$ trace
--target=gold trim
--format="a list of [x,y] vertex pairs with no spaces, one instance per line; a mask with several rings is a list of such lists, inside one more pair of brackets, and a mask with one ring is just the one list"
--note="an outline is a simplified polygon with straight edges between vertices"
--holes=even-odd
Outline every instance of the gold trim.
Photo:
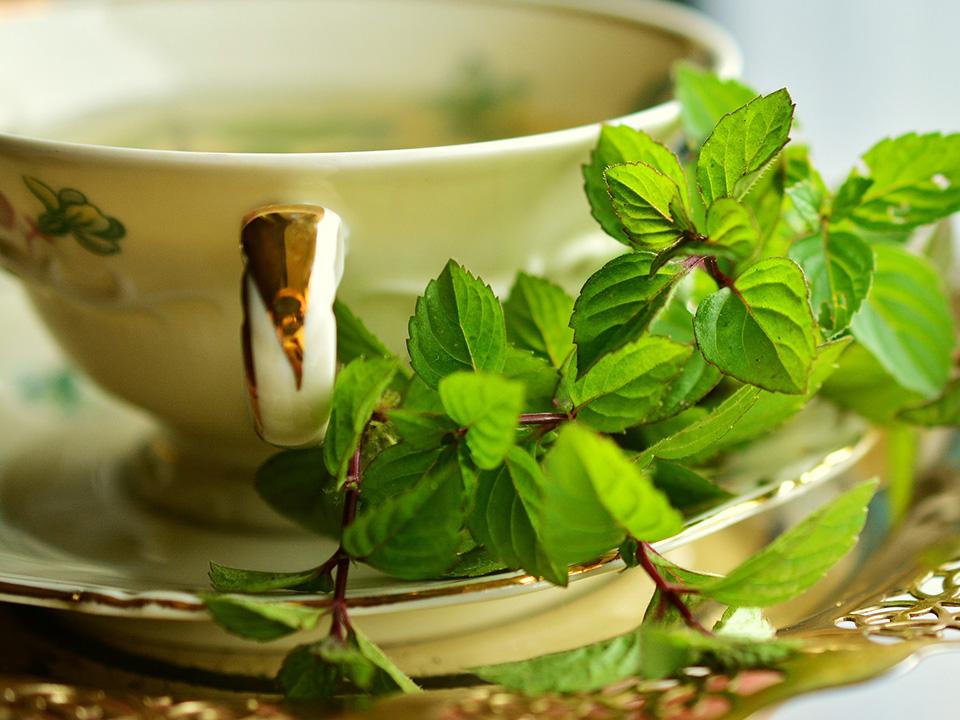
[[[243,286],[245,290],[247,277],[253,281],[269,313],[281,347],[294,373],[297,390],[302,386],[304,344],[304,323],[308,310],[311,273],[315,255],[318,227],[324,216],[324,208],[301,205],[282,205],[263,208],[248,215],[241,230],[241,248],[245,262]],[[256,385],[250,340],[247,297],[244,291],[244,353],[252,399],[256,399]]]

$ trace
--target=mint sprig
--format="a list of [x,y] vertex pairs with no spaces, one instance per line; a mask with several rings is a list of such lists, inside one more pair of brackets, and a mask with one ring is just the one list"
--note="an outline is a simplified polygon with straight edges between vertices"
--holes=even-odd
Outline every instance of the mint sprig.
[[[677,533],[688,519],[730,499],[732,491],[714,482],[718,460],[778,427],[815,398],[858,412],[876,423],[931,425],[960,423],[960,391],[953,375],[954,323],[936,267],[904,246],[912,229],[960,210],[960,135],[912,134],[878,143],[835,192],[818,175],[807,147],[789,144],[795,107],[786,89],[763,95],[685,64],[676,74],[687,143],[683,161],[648,134],[625,126],[605,126],[583,172],[588,204],[601,229],[621,242],[625,253],[596,268],[575,298],[550,280],[520,272],[503,303],[485,281],[452,260],[427,285],[408,324],[408,360],[413,373],[341,302],[336,305],[340,363],[324,447],[281,452],[260,468],[256,487],[270,507],[309,530],[340,541],[338,550],[312,567],[245,570],[213,562],[209,574],[216,593],[204,598],[214,619],[231,632],[263,642],[317,626],[329,614],[330,634],[291,653],[277,680],[290,699],[323,699],[345,693],[413,692],[418,688],[352,624],[347,588],[351,564],[363,563],[399,579],[471,577],[508,567],[563,587],[570,563],[589,562],[618,548],[625,564],[648,575],[657,589],[642,624],[630,633],[581,649],[474,671],[482,678],[530,693],[589,691],[630,676],[665,677],[695,663],[720,668],[776,665],[799,648],[772,636],[759,611],[809,590],[856,543],[875,485],[861,484],[797,525],[722,578],[678,567],[658,555],[654,544]],[[327,593],[329,606],[317,609],[295,603],[300,592]],[[723,619],[711,632],[702,623],[717,606],[726,606]]]

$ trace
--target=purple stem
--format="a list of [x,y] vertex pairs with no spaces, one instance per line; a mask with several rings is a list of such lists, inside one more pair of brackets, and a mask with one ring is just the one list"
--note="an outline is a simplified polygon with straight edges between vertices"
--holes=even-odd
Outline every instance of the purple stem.
[[648,543],[642,542],[638,544],[636,556],[638,562],[655,584],[661,595],[662,601],[669,602],[680,614],[688,626],[704,634],[709,634],[707,630],[697,621],[689,607],[684,602],[681,596],[682,593],[695,594],[695,589],[684,587],[667,581],[649,557],[650,552],[656,552]]

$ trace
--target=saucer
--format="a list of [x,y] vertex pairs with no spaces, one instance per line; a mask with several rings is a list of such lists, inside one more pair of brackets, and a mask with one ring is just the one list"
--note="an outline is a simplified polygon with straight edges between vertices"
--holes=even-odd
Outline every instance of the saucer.
[[[0,359],[0,600],[68,611],[68,621],[112,643],[172,659],[203,664],[206,657],[221,667],[221,653],[246,654],[252,645],[227,636],[211,623],[198,594],[209,589],[206,574],[211,559],[231,566],[293,570],[318,564],[334,550],[333,543],[286,525],[241,529],[192,523],[145,500],[124,482],[124,459],[135,457],[156,430],[145,415],[106,396],[72,371],[34,317],[19,288],[9,278],[0,278],[0,334],[5,338]],[[645,577],[637,573],[616,573],[624,567],[614,552],[571,569],[571,587],[564,591],[519,572],[502,572],[476,578],[420,582],[399,581],[359,564],[351,574],[348,594],[353,614],[378,643],[401,649],[510,627],[536,617],[541,623],[580,598],[595,603],[598,592],[623,610],[622,624],[637,623],[644,607],[629,591],[649,595]],[[811,408],[812,418],[793,420],[769,439],[739,453],[724,472],[743,491],[733,500],[689,521],[684,531],[657,546],[679,558],[692,543],[802,494],[807,488],[839,476],[862,456],[873,440],[861,423],[825,405]],[[450,662],[432,650],[410,655],[401,664],[420,673],[449,670]],[[328,595],[303,595],[296,600],[304,605],[327,605]],[[791,461],[771,469],[769,458],[784,458],[783,446],[792,448]],[[572,633],[557,633],[559,644],[572,643]],[[283,654],[283,643],[271,645],[272,655]]]

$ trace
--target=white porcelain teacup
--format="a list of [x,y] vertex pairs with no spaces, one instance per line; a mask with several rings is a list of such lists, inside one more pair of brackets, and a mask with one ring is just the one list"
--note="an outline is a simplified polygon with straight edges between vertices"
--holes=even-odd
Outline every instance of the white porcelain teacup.
[[238,248],[241,223],[250,213],[274,204],[305,204],[334,211],[345,226],[345,268],[337,293],[388,345],[401,349],[414,299],[452,256],[503,293],[519,269],[545,274],[574,287],[613,247],[594,231],[579,174],[602,121],[625,122],[667,139],[677,126],[677,107],[668,101],[671,65],[688,57],[729,75],[739,72],[739,55],[725,34],[689,10],[646,0],[349,0],[152,1],[24,3],[0,15],[0,261],[23,280],[41,317],[76,364],[105,389],[154,414],[177,444],[243,462],[262,455],[246,406],[239,337],[241,256]]

